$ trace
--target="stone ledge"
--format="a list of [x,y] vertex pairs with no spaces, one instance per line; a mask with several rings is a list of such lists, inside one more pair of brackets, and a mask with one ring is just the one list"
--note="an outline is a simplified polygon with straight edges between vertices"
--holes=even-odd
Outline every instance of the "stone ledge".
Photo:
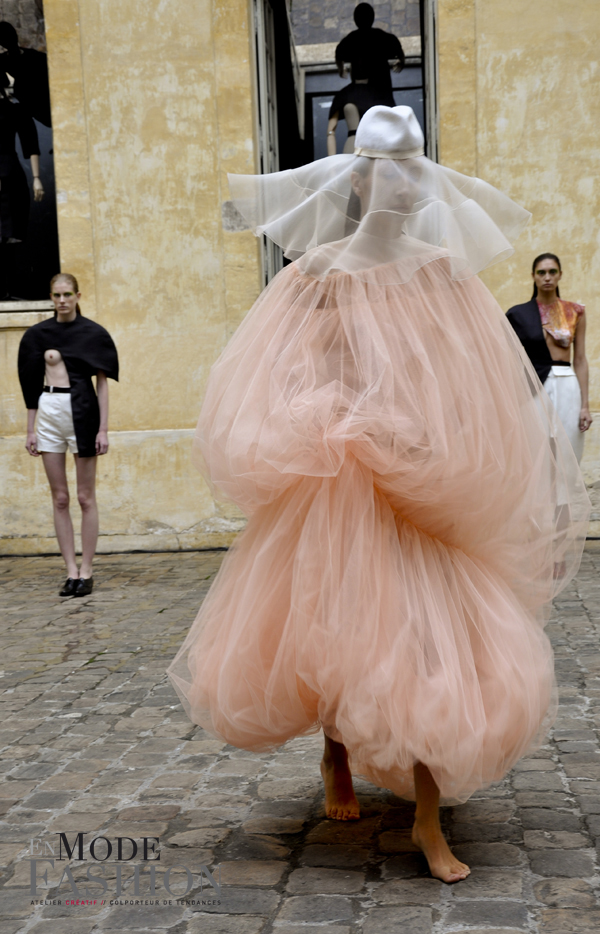
[[[122,553],[132,551],[176,551],[228,547],[245,522],[241,514],[232,506],[214,502],[211,493],[192,463],[193,428],[175,428],[143,431],[109,431],[110,451],[106,458],[99,458],[98,499],[100,514],[99,553]],[[0,438],[0,514],[3,518],[0,541],[0,555],[56,554],[50,494],[41,459],[28,457],[24,449],[22,434]],[[76,502],[73,461],[69,457],[67,469],[76,531],[79,526],[79,509]]]
[[[150,553],[212,550],[231,547],[240,530],[224,532],[199,531],[190,533],[178,533],[107,535],[100,534],[96,554],[122,554],[134,552],[146,552]],[[5,557],[52,555],[60,555],[55,537],[27,538],[10,538],[0,539],[0,558]],[[77,545],[76,551],[80,554],[80,549]]]
[[46,300],[39,301],[0,302],[0,330],[26,329],[35,324],[52,316],[54,309],[53,302]]
[[[296,46],[296,50],[299,64],[302,66],[318,64],[330,64],[335,62],[335,49],[338,43],[335,42],[331,43],[322,43],[299,45]],[[399,37],[406,57],[419,57],[421,54],[421,36],[417,36]]]

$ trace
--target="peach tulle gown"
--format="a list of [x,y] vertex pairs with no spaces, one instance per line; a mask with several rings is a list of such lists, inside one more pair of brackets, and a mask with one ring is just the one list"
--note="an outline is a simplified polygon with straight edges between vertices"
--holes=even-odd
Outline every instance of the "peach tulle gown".
[[[270,750],[292,737],[320,729],[347,747],[352,771],[407,798],[414,796],[412,768],[417,761],[427,764],[446,801],[463,801],[479,787],[499,779],[546,729],[554,712],[553,656],[543,628],[547,603],[576,572],[587,520],[587,497],[570,444],[553,422],[542,387],[495,299],[473,272],[511,250],[504,235],[527,220],[526,213],[492,188],[433,165],[424,157],[401,160],[337,156],[289,174],[230,180],[235,200],[255,230],[265,230],[298,258],[270,282],[212,370],[196,436],[207,476],[217,492],[238,504],[250,520],[228,555],[169,673],[191,719],[235,746],[257,751]],[[337,213],[338,237],[328,227],[317,246],[308,241],[326,212]],[[360,218],[352,221],[351,179],[362,170]],[[290,180],[305,192],[294,204],[284,203]]]

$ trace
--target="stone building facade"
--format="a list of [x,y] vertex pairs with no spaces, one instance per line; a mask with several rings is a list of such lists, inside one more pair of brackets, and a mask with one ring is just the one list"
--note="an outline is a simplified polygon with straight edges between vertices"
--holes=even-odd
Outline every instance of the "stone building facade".
[[[123,380],[111,389],[111,452],[100,461],[101,551],[195,548],[227,544],[240,526],[240,518],[215,501],[191,463],[192,437],[209,368],[261,290],[261,265],[257,241],[247,232],[235,232],[221,214],[228,197],[226,172],[253,173],[258,164],[256,51],[252,0],[80,0],[44,0],[52,101],[62,270],[76,272],[83,290],[82,310],[108,328],[119,346]],[[546,249],[559,253],[564,263],[563,295],[587,304],[593,406],[597,420],[587,444],[584,467],[590,485],[600,482],[600,284],[595,273],[599,248],[600,184],[596,166],[600,139],[597,52],[600,41],[600,6],[596,0],[579,0],[576,19],[562,1],[546,0],[543,15],[532,0],[437,0],[437,44],[440,153],[443,163],[488,180],[534,213],[512,259],[488,271],[484,278],[504,309],[529,297],[531,258]],[[14,365],[22,331],[48,312],[32,310],[0,315],[0,554],[56,551],[48,489],[41,463],[24,451],[25,414]],[[352,27],[351,10],[338,4],[293,2],[292,13],[299,43],[332,42]],[[375,3],[378,19],[402,35],[400,13],[415,17],[415,4]],[[22,0],[0,0],[0,16],[21,8]]]

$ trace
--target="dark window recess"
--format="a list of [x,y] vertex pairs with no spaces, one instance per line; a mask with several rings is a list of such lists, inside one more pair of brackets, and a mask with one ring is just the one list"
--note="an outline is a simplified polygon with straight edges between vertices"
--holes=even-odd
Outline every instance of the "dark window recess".
[[277,118],[279,161],[279,169],[282,170],[296,167],[312,161],[312,140],[302,140],[300,135],[296,102],[296,94],[290,44],[289,22],[285,0],[270,0],[273,11],[276,53],[275,62],[277,89]]
[[[19,15],[6,8],[0,17],[0,293],[0,311],[10,311],[10,304],[16,301],[36,301],[48,298],[50,278],[60,270],[52,131],[44,22],[41,4],[35,0],[19,0]],[[43,199],[35,201],[32,161],[36,161],[39,153],[39,177],[43,190]]]

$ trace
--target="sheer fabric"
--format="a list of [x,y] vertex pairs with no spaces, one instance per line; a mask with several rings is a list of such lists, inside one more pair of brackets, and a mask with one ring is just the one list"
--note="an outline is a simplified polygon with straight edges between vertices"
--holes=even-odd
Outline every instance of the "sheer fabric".
[[[509,323],[486,287],[466,270],[503,251],[501,230],[484,245],[473,234],[464,255],[398,233],[381,252],[354,249],[353,238],[320,246],[277,274],[213,368],[197,431],[197,457],[216,494],[235,501],[249,517],[247,529],[236,541],[169,673],[191,719],[236,746],[261,752],[319,727],[347,746],[353,771],[408,798],[413,796],[412,767],[417,760],[429,766],[445,800],[462,802],[476,789],[499,778],[542,735],[554,712],[553,659],[543,627],[548,602],[576,573],[586,529],[588,501],[573,451]],[[448,231],[449,209],[433,206],[431,214]],[[462,201],[455,207],[478,217],[479,208]],[[363,229],[357,235],[367,246],[371,233]],[[264,221],[271,237],[276,223]],[[349,208],[340,201],[342,219]]]
[[[313,277],[323,278],[333,272],[350,272],[356,276],[373,267],[388,263],[388,281],[405,282],[434,254],[422,249],[423,244],[445,249],[449,258],[449,275],[454,278],[465,278],[513,254],[512,242],[527,223],[531,215],[506,196],[478,178],[469,178],[422,157],[397,159],[336,155],[296,169],[264,176],[228,176],[233,201],[251,229],[264,234],[282,247],[285,254]],[[328,250],[313,251],[322,244],[331,244]],[[414,240],[422,245],[416,250]]]

